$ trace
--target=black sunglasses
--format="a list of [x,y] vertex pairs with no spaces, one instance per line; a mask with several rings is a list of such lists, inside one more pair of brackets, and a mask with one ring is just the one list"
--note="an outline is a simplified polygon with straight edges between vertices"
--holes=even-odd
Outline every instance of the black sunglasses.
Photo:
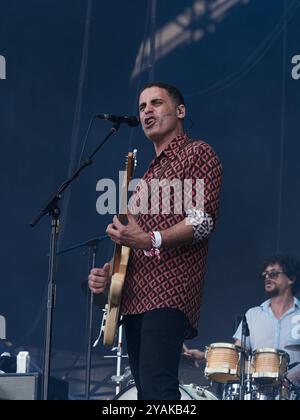
[[278,271],[271,271],[269,272],[264,272],[261,274],[261,278],[264,279],[268,276],[270,279],[274,279],[278,277],[279,274],[285,274],[285,272],[281,271],[282,272]]

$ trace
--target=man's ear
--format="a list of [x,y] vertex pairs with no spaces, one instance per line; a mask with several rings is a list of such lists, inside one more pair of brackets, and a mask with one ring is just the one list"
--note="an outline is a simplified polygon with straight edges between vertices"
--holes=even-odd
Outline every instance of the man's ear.
[[184,119],[186,114],[186,112],[185,105],[182,104],[178,106],[177,109],[177,114],[178,118]]
[[291,276],[293,277],[289,278],[290,284],[291,286],[295,284],[296,280],[296,276]]

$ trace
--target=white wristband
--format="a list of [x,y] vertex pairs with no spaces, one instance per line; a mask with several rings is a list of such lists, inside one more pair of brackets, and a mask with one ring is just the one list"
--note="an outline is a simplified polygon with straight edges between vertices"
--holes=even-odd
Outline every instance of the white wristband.
[[158,249],[161,247],[162,243],[162,236],[160,232],[159,231],[155,231],[153,232],[155,239],[155,243],[154,247]]

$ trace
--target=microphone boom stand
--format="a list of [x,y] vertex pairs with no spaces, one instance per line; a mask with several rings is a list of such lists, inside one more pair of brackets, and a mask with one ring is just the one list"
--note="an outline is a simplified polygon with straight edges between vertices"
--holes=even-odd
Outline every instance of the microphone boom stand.
[[51,218],[51,228],[50,247],[49,260],[48,283],[47,309],[46,322],[46,328],[44,350],[43,377],[42,396],[42,400],[48,400],[49,382],[51,358],[52,331],[53,329],[53,313],[55,305],[56,291],[56,254],[59,231],[59,221],[60,209],[58,203],[63,198],[63,193],[75,179],[77,179],[82,171],[93,163],[92,159],[98,151],[107,141],[110,137],[118,131],[120,127],[120,123],[114,123],[109,132],[86,161],[76,170],[72,176],[65,181],[42,209],[38,215],[30,224],[31,227],[35,227],[43,217],[48,214]]
[[[85,399],[88,400],[90,399],[90,393],[91,371],[92,343],[93,321],[93,315],[94,295],[89,288],[86,289],[88,290],[87,297],[87,339],[86,362],[86,367],[85,390]],[[91,263],[91,268],[95,268],[96,264],[96,259],[98,248],[98,244],[99,246],[98,240],[90,241],[89,250],[89,255]]]
[[[85,383],[85,389],[84,393],[86,401],[90,399],[91,366],[92,354],[93,313],[94,295],[87,286],[87,290],[86,325],[86,360]],[[84,247],[89,247],[89,263],[88,272],[96,266],[96,259],[99,248],[100,243],[108,239],[108,235],[104,235],[102,236],[90,239],[82,243],[77,244],[64,249],[57,252],[57,255],[61,255]],[[106,302],[98,301],[97,304],[103,306]]]

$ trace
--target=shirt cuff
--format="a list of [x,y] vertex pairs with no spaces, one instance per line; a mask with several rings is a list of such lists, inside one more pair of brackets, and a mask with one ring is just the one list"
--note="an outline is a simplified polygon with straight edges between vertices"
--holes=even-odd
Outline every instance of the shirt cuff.
[[212,216],[202,210],[198,210],[194,208],[187,210],[186,215],[187,213],[187,220],[188,224],[192,225],[194,233],[193,244],[196,244],[208,238],[210,234],[214,228],[214,222]]

